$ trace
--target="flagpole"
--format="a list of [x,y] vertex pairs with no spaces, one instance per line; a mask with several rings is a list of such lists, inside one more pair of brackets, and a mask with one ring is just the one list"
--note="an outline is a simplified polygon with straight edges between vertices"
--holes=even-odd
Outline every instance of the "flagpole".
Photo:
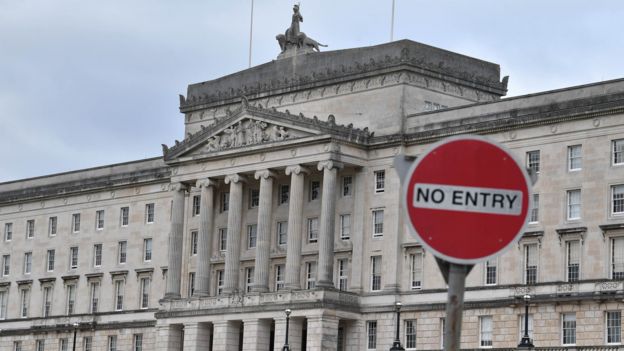
[[251,67],[252,52],[252,48],[253,28],[253,18],[254,4],[254,0],[251,0],[251,8],[250,25],[249,44],[249,50],[248,67]]
[[395,8],[395,0],[392,0],[392,5],[391,20],[390,39],[391,43],[393,41],[394,27]]

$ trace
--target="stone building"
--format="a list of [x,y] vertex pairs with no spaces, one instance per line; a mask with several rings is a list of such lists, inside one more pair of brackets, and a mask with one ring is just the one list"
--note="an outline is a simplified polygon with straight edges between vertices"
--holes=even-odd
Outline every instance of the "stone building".
[[391,162],[397,154],[417,156],[433,142],[447,136],[469,133],[479,134],[506,145],[540,177],[533,190],[531,220],[520,242],[498,258],[476,266],[468,277],[462,335],[462,348],[515,348],[520,338],[525,293],[532,295],[528,328],[536,346],[614,349],[621,345],[624,266],[624,79],[506,98],[507,78],[501,79],[498,65],[404,39],[376,46],[334,51],[298,53],[210,81],[189,85],[186,97],[179,97],[185,125],[185,138],[163,148],[162,157],[9,182],[0,185],[0,350],[22,351],[71,350],[76,335],[76,349],[97,351],[182,350],[280,350],[285,340],[286,309],[290,309],[289,342],[293,350],[389,350],[394,338],[396,301],[402,302],[401,340],[405,349],[441,350],[444,325],[445,284],[434,259],[408,233],[399,203],[400,182]]

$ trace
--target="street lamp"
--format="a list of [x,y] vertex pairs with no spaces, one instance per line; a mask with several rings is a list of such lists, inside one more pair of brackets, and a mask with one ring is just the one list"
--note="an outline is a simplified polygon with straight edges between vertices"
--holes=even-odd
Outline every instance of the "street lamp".
[[528,314],[529,304],[531,297],[529,294],[523,296],[525,303],[524,326],[524,334],[519,344],[518,343],[518,348],[523,348],[530,349],[534,348],[534,346],[528,334]]
[[389,351],[393,351],[406,350],[401,346],[400,339],[400,311],[402,306],[402,302],[396,302],[395,304],[396,318],[396,336],[392,346]]
[[282,351],[290,351],[290,348],[288,343],[289,327],[289,317],[292,311],[290,310],[292,309],[287,309],[285,310],[286,318],[286,330],[285,343],[282,349]]
[[79,326],[79,323],[75,322],[72,325],[74,329],[73,336],[73,351],[76,351],[76,340],[77,330]]

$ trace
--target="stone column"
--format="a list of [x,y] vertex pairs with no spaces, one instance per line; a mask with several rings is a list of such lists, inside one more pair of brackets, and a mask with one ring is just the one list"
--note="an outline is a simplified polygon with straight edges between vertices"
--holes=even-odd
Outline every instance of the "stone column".
[[245,178],[238,174],[225,176],[225,183],[230,185],[229,203],[227,233],[227,247],[225,261],[225,272],[223,293],[227,294],[231,294],[239,291],[239,279],[240,253],[241,239],[242,221],[243,199],[243,185]]
[[196,286],[194,295],[202,297],[209,296],[210,272],[210,255],[212,251],[211,247],[213,239],[214,215],[214,197],[216,182],[208,178],[197,181],[197,185],[201,190],[200,219],[200,226],[198,236],[198,256],[197,269]]
[[362,282],[363,267],[364,243],[364,221],[365,215],[364,210],[365,204],[367,204],[365,184],[366,172],[361,168],[354,176],[354,180],[353,201],[354,205],[351,226],[352,232],[350,237],[352,242],[352,259],[350,267],[351,271],[351,275],[349,281],[349,291],[356,293],[362,293],[363,289]]
[[315,316],[313,317],[308,317],[307,336],[307,350],[312,351],[337,351],[337,340],[339,319],[334,316]]
[[210,330],[209,326],[205,323],[184,323],[184,334],[183,351],[201,351],[208,350],[210,346]]
[[345,332],[345,351],[358,351],[367,349],[366,338],[366,322],[362,320],[352,320],[346,323]]
[[170,187],[173,194],[173,200],[171,224],[171,229],[169,235],[168,260],[168,267],[165,298],[180,298],[182,259],[184,220],[185,194],[186,185],[179,183],[175,183]]
[[272,213],[273,203],[273,181],[276,174],[269,170],[260,170],[255,173],[255,178],[260,180],[260,185],[257,228],[257,240],[255,264],[254,275],[254,285],[251,291],[260,292],[267,292],[269,289],[270,250]]
[[285,286],[286,289],[301,289],[300,277],[302,238],[303,212],[304,190],[304,176],[309,170],[299,165],[286,167],[286,174],[291,176],[289,199],[289,210],[287,240],[287,252]]
[[[173,324],[171,325],[162,325],[156,327],[156,334],[155,351],[161,351],[180,350],[182,346],[183,340],[183,332],[181,326]],[[144,344],[148,341],[144,340]]]
[[328,161],[323,161],[318,164],[318,170],[323,172],[323,186],[322,191],[321,214],[319,222],[319,254],[316,286],[322,288],[334,288],[333,275],[334,249],[335,213],[337,174],[338,169],[342,168],[342,164],[335,161],[330,160]]
[[248,351],[270,351],[270,338],[271,320],[263,319],[252,319],[248,320],[243,320],[243,350]]
[[240,322],[236,321],[214,321],[213,324],[213,351],[224,351],[239,350],[239,344]]
[[[289,342],[290,350],[295,351],[302,351],[302,340],[304,317],[292,317],[291,315],[289,323]],[[285,316],[280,318],[274,318],[275,325],[274,346],[274,351],[281,351],[284,345],[285,339],[286,320]]]

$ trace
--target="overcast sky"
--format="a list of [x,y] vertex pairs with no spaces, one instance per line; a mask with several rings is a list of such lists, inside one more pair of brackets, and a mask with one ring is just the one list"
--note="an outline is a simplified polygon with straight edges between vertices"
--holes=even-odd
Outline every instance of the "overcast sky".
[[[0,0],[0,182],[152,157],[161,155],[161,143],[172,145],[174,138],[183,139],[183,117],[178,110],[178,94],[186,94],[187,84],[213,79],[247,68],[250,10],[251,0],[210,1],[118,0]],[[510,75],[508,97],[598,81],[624,77],[624,1],[536,0],[446,1],[396,0],[395,39],[410,39],[500,64],[502,75]],[[302,30],[332,50],[379,44],[390,40],[391,0],[301,0]],[[289,27],[293,0],[255,0],[252,64],[260,64],[274,59],[280,50],[274,36]]]

